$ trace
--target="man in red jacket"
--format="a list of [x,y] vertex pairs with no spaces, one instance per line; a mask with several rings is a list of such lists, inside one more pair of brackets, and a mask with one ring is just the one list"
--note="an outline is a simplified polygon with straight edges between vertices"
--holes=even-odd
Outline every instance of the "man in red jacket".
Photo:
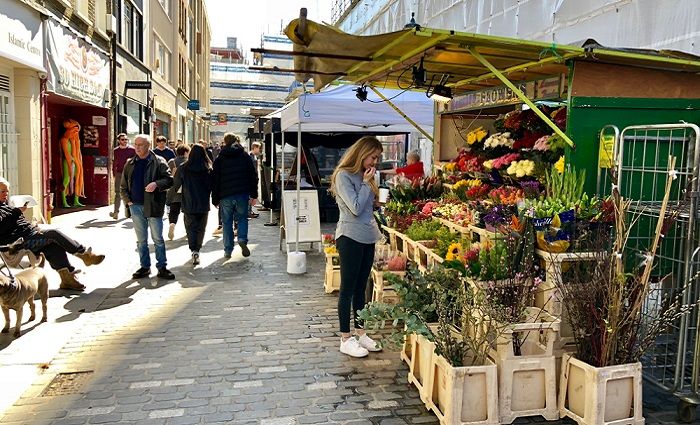
[[404,176],[409,179],[413,180],[424,177],[424,167],[419,155],[417,151],[412,151],[407,154],[407,165],[404,167],[399,167],[395,169],[384,170],[380,170],[380,173],[391,174],[399,174]]
[[115,221],[118,217],[121,204],[120,187],[124,166],[127,160],[134,156],[136,152],[133,146],[128,144],[129,140],[125,133],[120,133],[117,137],[118,145],[114,148],[113,155],[112,170],[114,181],[114,189],[115,193],[114,198],[114,211],[110,215]]

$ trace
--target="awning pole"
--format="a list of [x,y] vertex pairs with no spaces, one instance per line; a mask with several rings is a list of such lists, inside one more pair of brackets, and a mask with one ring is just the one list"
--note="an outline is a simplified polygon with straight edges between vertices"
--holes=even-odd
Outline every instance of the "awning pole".
[[428,133],[414,121],[400,110],[397,106],[382,94],[379,90],[372,86],[369,86],[375,94],[376,94],[385,102],[390,106],[400,115],[408,122],[412,125],[421,133],[433,143],[433,136]]
[[500,71],[472,47],[467,47],[467,49],[472,55],[475,58],[485,66],[500,80],[516,94],[518,98],[526,104],[558,135],[572,148],[576,148],[574,142],[557,126],[553,123],[549,117],[545,114],[519,89]]
[[[271,173],[268,188],[273,193],[269,193],[270,197],[269,205],[270,209],[269,223],[272,225],[274,222],[274,210],[273,206],[274,190],[275,162],[275,146],[274,129],[274,125],[271,125],[271,144],[270,151],[271,155],[270,162],[270,167]],[[273,118],[271,118],[269,122],[273,123]]]
[[[300,214],[300,199],[301,167],[302,151],[301,130],[301,121],[298,122],[297,143],[297,164],[296,181],[297,185],[296,220],[296,239],[295,252],[299,252],[299,230],[300,224],[299,220]],[[303,96],[307,96],[304,93]]]

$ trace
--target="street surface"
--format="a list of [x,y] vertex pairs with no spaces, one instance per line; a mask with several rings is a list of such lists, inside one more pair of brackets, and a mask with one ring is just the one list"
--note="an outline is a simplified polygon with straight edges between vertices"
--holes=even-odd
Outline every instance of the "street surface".
[[[201,424],[224,423],[271,425],[344,423],[355,424],[404,424],[437,423],[436,417],[425,409],[415,388],[406,382],[407,369],[396,352],[371,353],[366,359],[353,359],[339,353],[336,314],[337,294],[323,294],[324,258],[317,252],[308,252],[306,275],[296,276],[286,274],[286,255],[278,249],[279,228],[263,226],[270,214],[266,212],[249,222],[251,257],[244,259],[237,246],[230,260],[224,261],[222,239],[209,236],[216,225],[216,210],[211,212],[200,266],[192,268],[181,218],[173,241],[167,241],[169,266],[178,280],[165,282],[154,277],[133,281],[130,275],[139,267],[131,221],[123,218],[116,222],[108,217],[111,206],[54,217],[54,224],[83,244],[108,255],[103,264],[87,268],[74,256],[70,261],[85,272],[78,277],[88,288],[82,295],[58,291],[59,275],[49,268],[49,323],[25,323],[20,339],[4,334],[0,338],[0,424]],[[647,424],[676,424],[676,399],[645,385],[645,414]],[[549,422],[537,417],[520,419],[514,423],[573,423],[569,421]]]

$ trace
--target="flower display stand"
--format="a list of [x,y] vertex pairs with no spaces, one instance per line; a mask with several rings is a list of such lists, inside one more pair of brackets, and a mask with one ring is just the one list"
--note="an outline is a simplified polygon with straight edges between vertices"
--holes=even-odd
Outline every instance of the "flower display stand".
[[421,399],[428,407],[428,401],[430,397],[430,390],[428,384],[431,378],[431,374],[433,371],[432,364],[435,348],[435,344],[423,336],[419,335],[415,338],[415,342],[412,346],[412,352],[408,377],[408,382],[414,384],[418,390]]
[[561,321],[561,331],[560,335],[562,343],[566,344],[573,342],[573,332],[562,306],[561,295],[557,287],[563,283],[563,271],[566,265],[574,262],[589,261],[594,260],[599,253],[595,252],[559,253],[551,253],[536,248],[535,252],[537,256],[541,258],[545,265],[546,276],[545,281],[541,283],[535,297],[535,306],[541,308],[555,316],[560,317]]
[[559,408],[561,417],[569,417],[581,425],[642,425],[646,422],[642,415],[642,368],[641,363],[635,363],[597,368],[577,359],[569,354],[564,353],[559,398]]
[[424,271],[428,270],[434,266],[441,263],[445,260],[436,254],[434,252],[430,247],[426,246],[427,242],[433,243],[433,241],[419,241],[414,243],[414,255],[413,259],[417,266],[420,271]]
[[472,237],[473,233],[470,228],[465,226],[461,226],[441,217],[435,218],[443,225],[448,228],[454,233],[459,233],[462,237],[470,239]]
[[340,289],[340,270],[339,255],[336,253],[326,253],[326,262],[324,282],[324,290],[326,294],[331,293]]
[[498,409],[498,390],[497,367],[490,359],[487,365],[477,366],[456,367],[452,366],[441,356],[434,354],[432,358],[431,375],[428,384],[428,406],[437,416],[441,425],[494,425],[499,424]]
[[400,353],[401,360],[405,362],[410,368],[412,356],[413,356],[413,347],[416,343],[417,335],[414,333],[406,336],[404,342],[402,349]]
[[386,271],[378,270],[373,267],[371,270],[371,275],[373,283],[372,302],[382,302],[388,304],[395,304],[399,301],[398,296],[393,288],[389,285],[385,285],[385,274],[393,274],[402,277],[406,276],[406,271]]
[[477,240],[481,242],[491,241],[493,240],[502,239],[506,236],[498,232],[492,231],[473,225],[469,225],[468,228],[471,234],[472,240]]
[[382,225],[382,230],[386,232],[388,236],[388,240],[392,250],[398,251],[400,252],[404,252],[404,235],[391,227]]
[[[549,420],[559,420],[559,410],[557,404],[557,385],[556,362],[553,349],[558,341],[560,323],[558,319],[535,307],[529,307],[527,322],[507,326],[499,337],[496,348],[491,354],[498,368],[499,418],[501,424],[511,424],[516,418],[540,415]],[[514,340],[517,335],[521,338],[520,353],[515,353]]]

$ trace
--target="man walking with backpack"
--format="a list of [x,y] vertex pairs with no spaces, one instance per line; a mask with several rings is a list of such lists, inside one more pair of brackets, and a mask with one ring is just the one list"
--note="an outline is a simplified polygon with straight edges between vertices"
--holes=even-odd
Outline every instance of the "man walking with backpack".
[[248,246],[248,211],[249,205],[255,205],[258,197],[258,181],[257,172],[251,158],[241,145],[239,137],[231,133],[227,133],[224,137],[224,146],[214,162],[212,174],[212,203],[221,210],[222,216],[224,251],[224,258],[230,258],[234,247],[233,220],[238,221],[238,244],[241,248],[243,257],[251,256]]

